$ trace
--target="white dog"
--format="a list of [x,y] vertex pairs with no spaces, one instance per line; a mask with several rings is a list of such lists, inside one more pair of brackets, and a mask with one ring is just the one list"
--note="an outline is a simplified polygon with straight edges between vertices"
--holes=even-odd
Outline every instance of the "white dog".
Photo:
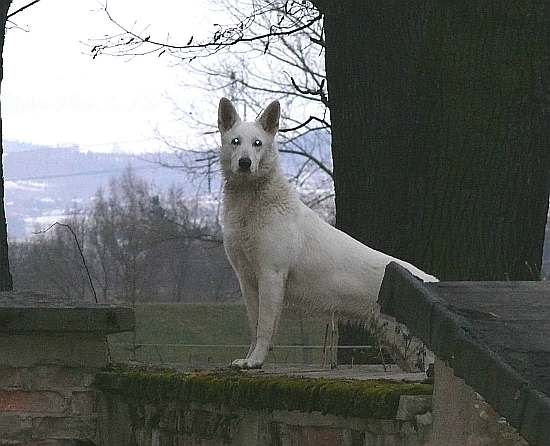
[[390,261],[396,261],[425,281],[437,280],[414,266],[368,247],[323,221],[317,214],[302,203],[296,192],[281,171],[275,137],[279,128],[280,106],[277,101],[271,103],[255,122],[242,122],[229,99],[223,98],[219,102],[218,123],[222,141],[220,158],[224,181],[224,244],[227,255],[237,275],[246,305],[252,336],[252,341],[247,357],[233,361],[233,366],[244,368],[260,368],[266,358],[283,306],[284,299],[299,301],[313,308],[359,317],[371,315],[378,310],[376,302],[386,266]]

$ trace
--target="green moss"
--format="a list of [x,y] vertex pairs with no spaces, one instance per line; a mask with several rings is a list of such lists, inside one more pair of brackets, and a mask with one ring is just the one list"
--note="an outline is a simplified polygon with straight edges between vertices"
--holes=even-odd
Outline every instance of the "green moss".
[[164,404],[170,401],[176,401],[184,406],[193,403],[210,403],[232,408],[240,407],[251,410],[295,410],[305,412],[318,411],[322,413],[342,416],[385,419],[390,419],[395,416],[401,395],[424,395],[432,393],[432,386],[428,384],[408,383],[383,380],[338,380],[264,376],[252,375],[231,370],[220,372],[183,374],[168,370],[126,369],[118,368],[105,371],[96,376],[96,386],[105,392],[119,395],[129,400],[152,404]]

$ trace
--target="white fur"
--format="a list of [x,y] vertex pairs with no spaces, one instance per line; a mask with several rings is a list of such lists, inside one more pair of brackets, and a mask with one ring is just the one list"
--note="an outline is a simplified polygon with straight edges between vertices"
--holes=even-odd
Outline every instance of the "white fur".
[[[256,122],[243,122],[229,101],[224,98],[220,101],[218,120],[221,136],[221,162],[224,179],[224,244],[227,255],[238,277],[247,309],[252,335],[252,343],[246,358],[233,361],[234,366],[245,368],[260,368],[267,355],[282,309],[284,300],[299,301],[307,306],[356,318],[370,315],[377,310],[376,302],[386,266],[391,261],[398,262],[424,281],[436,281],[436,279],[410,264],[370,248],[328,224],[301,202],[296,192],[280,170],[278,150],[274,139],[278,128],[280,107],[277,102],[271,103]],[[251,160],[250,171],[244,172],[239,169],[239,159],[244,157]],[[260,148],[252,145],[257,138],[263,142]],[[238,137],[240,144],[231,144]]]

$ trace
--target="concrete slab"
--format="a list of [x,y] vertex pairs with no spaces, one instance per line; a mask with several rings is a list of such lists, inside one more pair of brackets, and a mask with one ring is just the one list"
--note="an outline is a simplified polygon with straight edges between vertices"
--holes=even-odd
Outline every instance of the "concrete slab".
[[0,334],[24,334],[45,332],[56,333],[84,333],[107,334],[133,330],[135,323],[135,317],[132,308],[105,304],[88,303],[30,291],[19,291],[17,292],[0,292]]

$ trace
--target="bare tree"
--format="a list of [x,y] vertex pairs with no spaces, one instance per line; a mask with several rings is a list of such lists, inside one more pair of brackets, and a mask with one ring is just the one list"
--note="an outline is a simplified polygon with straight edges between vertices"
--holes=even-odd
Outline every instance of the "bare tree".
[[[90,208],[72,212],[68,218],[36,233],[30,240],[13,243],[10,258],[13,265],[15,284],[24,284],[25,288],[46,291],[72,298],[90,300],[96,289],[102,302],[118,299],[128,302],[167,300],[175,302],[218,297],[203,290],[210,287],[208,280],[220,282],[219,294],[227,293],[229,281],[223,276],[230,268],[221,251],[221,239],[211,209],[201,211],[199,204],[185,197],[182,190],[172,187],[165,191],[158,191],[129,169],[119,178],[114,178],[107,189],[98,191]],[[211,254],[226,262],[218,265]],[[205,280],[196,280],[203,275]],[[194,291],[201,295],[196,297]]]
[[[255,118],[267,103],[275,97],[283,102],[283,122],[285,126],[281,131],[281,152],[288,160],[285,164],[287,171],[300,189],[322,188],[331,191],[320,199],[316,196],[309,204],[317,207],[328,198],[332,198],[332,164],[330,150],[330,118],[325,76],[323,22],[314,7],[308,2],[258,0],[251,3],[243,0],[219,0],[220,4],[231,16],[236,25],[220,32],[222,36],[234,34],[227,30],[242,29],[242,37],[226,40],[215,52],[219,57],[202,57],[183,67],[191,67],[189,86],[201,89],[204,97],[199,111],[178,104],[173,99],[173,105],[181,120],[203,137],[193,146],[169,136],[159,134],[159,138],[180,157],[177,166],[160,154],[156,156],[155,161],[167,166],[179,167],[196,178],[204,179],[209,193],[217,189],[218,142],[214,108],[221,94],[230,97],[241,109],[241,114],[248,119]],[[169,54],[178,61],[193,60],[198,54],[210,56],[208,42],[192,44],[193,56],[189,57],[190,48],[186,46],[176,49],[159,42],[137,38],[138,33],[132,31],[128,40],[116,41],[93,47],[94,56],[108,50],[109,54],[122,55],[134,54],[137,42],[141,48],[170,50]],[[289,33],[276,33],[284,27]],[[246,37],[250,36],[265,36],[257,39]],[[222,38],[216,34],[212,39]],[[198,52],[202,44],[203,52]]]
[[185,263],[188,259],[187,252],[192,241],[211,237],[210,228],[205,222],[195,217],[188,208],[179,190],[172,188],[166,193],[155,193],[151,185],[135,175],[129,167],[121,177],[111,181],[106,195],[102,190],[97,192],[90,215],[91,227],[88,237],[95,260],[98,281],[101,286],[104,299],[111,293],[134,303],[145,298],[148,292],[156,292],[162,274],[166,275],[166,263],[171,265],[172,277],[165,277],[167,284],[176,281],[176,290],[181,286]]
[[[88,222],[84,213],[74,209],[61,225],[53,225],[48,228],[39,230],[31,241],[23,242],[12,242],[10,252],[10,259],[14,273],[14,283],[23,285],[26,289],[36,289],[42,291],[48,291],[71,299],[84,300],[92,300],[94,296],[94,291],[90,285],[90,278],[87,266],[83,261],[83,251],[87,250],[85,235],[88,229]],[[79,241],[75,244],[75,239]]]

